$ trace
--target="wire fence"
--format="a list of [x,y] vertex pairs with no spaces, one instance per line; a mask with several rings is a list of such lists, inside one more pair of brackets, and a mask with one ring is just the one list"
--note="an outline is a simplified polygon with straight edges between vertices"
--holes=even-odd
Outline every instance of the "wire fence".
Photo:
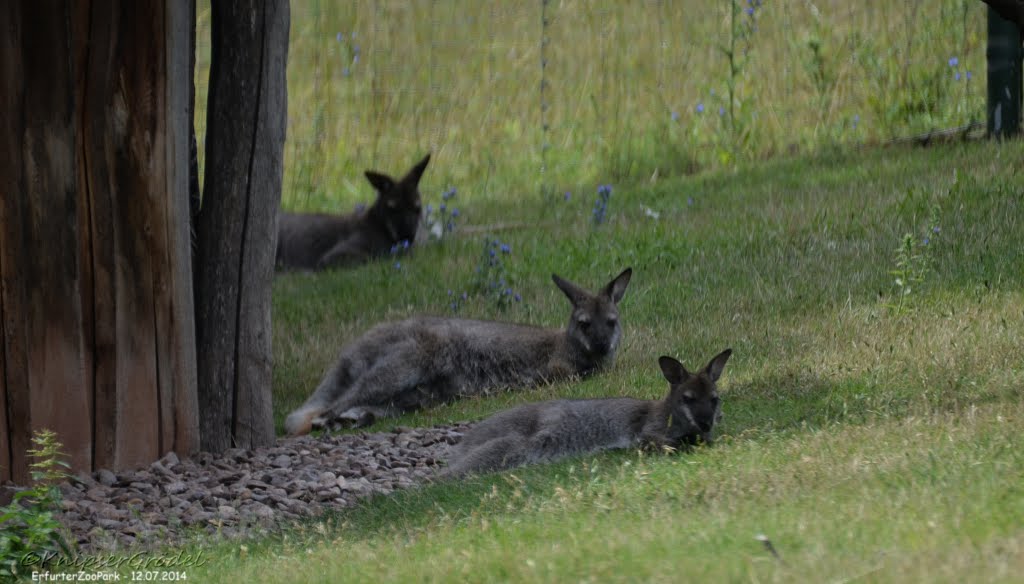
[[[284,203],[289,208],[337,211],[367,197],[361,174],[368,167],[398,174],[427,150],[435,153],[427,183],[440,190],[456,184],[469,198],[545,195],[610,182],[648,180],[838,145],[870,143],[984,119],[985,4],[976,0],[917,1],[761,0],[542,0],[491,2],[468,0],[293,0],[289,66],[289,116]],[[209,8],[199,2],[197,104],[204,104],[209,60]],[[205,120],[199,110],[196,127],[201,136]]]

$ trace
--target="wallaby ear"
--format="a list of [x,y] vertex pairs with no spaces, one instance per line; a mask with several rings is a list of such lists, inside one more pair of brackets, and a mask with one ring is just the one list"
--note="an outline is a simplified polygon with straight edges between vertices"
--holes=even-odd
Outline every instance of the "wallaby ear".
[[368,170],[364,174],[373,187],[380,193],[390,192],[394,188],[395,184],[394,180],[390,177],[384,174],[372,170]]
[[632,268],[627,268],[608,284],[602,292],[616,304],[620,302],[624,295],[625,290],[629,283],[632,272]]
[[417,186],[430,160],[430,154],[427,154],[424,158],[411,169],[402,180],[403,183]]
[[563,292],[574,306],[577,306],[583,302],[589,295],[585,290],[566,280],[555,274],[552,274],[552,278],[554,282]]
[[665,378],[670,384],[677,385],[683,383],[690,375],[681,362],[669,356],[661,356],[658,361]]
[[717,382],[723,371],[726,363],[731,355],[732,351],[731,348],[725,350],[713,358],[710,363],[706,366],[705,371],[711,380]]

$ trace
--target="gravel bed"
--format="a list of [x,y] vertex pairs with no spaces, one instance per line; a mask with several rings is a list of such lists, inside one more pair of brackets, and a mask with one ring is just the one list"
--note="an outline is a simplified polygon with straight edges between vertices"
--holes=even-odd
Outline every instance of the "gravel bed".
[[197,530],[229,537],[244,535],[266,529],[279,521],[317,515],[325,510],[351,506],[361,497],[413,486],[431,478],[469,426],[460,424],[427,428],[397,428],[390,432],[297,437],[280,439],[274,446],[255,450],[232,449],[216,456],[204,452],[189,460],[180,460],[173,452],[144,469],[115,472],[105,470],[79,475],[63,485],[64,503],[59,518],[67,526],[80,551],[87,553],[174,542]]

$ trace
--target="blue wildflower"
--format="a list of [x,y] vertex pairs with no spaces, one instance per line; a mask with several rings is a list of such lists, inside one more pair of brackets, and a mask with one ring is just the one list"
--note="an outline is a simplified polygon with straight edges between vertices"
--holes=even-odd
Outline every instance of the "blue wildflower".
[[571,193],[570,191],[566,191],[564,194],[564,200],[568,202],[571,198]]
[[719,114],[720,116],[724,116],[726,110],[725,109],[723,106],[720,106],[719,109]]
[[433,206],[430,204],[428,204],[425,209],[427,214],[429,214],[433,212]]
[[948,63],[950,67],[957,67],[959,63],[959,61],[957,57],[954,56],[949,59]]
[[394,267],[395,269],[400,270],[402,266],[401,263],[402,262],[395,262]]
[[445,203],[441,203],[439,207],[439,211],[443,212],[445,211],[447,207]]
[[687,205],[691,207],[694,203],[694,199],[692,197],[688,197],[687,201]]
[[337,42],[342,42],[344,39],[344,34],[341,32],[337,32],[336,37]]
[[972,75],[971,71],[966,71],[966,78],[969,82],[970,79],[971,81]]
[[342,73],[343,77],[346,77],[350,76],[350,72],[351,74],[349,67],[344,67]]
[[451,216],[452,218],[456,218],[460,216],[460,212],[458,208],[453,208],[451,212]]
[[674,121],[678,121],[679,119],[679,115],[677,111],[672,111],[671,114],[671,120]]
[[754,6],[753,8],[752,6],[745,9],[745,10],[748,16],[753,16],[755,12]]
[[960,81],[961,79],[961,73],[958,71],[956,71],[954,75],[954,79],[957,81]]
[[940,230],[941,230],[939,226],[934,226],[932,230],[936,234],[940,232]]
[[509,244],[504,243],[500,245],[500,249],[502,253],[509,254],[511,250],[511,248]]
[[516,302],[520,302],[522,299],[520,294],[519,293],[515,293],[514,296],[514,301]]
[[923,241],[923,245],[927,246],[929,243],[930,239],[927,237],[925,237]]
[[402,247],[402,248],[407,250],[410,246],[410,244],[409,240],[405,239],[404,239],[400,242]]
[[489,256],[493,258],[494,256],[495,258],[496,254],[495,250],[491,249],[488,251]]
[[699,113],[703,113],[705,109],[704,103],[700,102],[699,102],[696,107],[696,112]]

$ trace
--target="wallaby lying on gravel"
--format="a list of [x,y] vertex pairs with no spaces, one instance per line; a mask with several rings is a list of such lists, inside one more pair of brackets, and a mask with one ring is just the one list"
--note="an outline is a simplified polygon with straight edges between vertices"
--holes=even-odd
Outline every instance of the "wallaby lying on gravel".
[[501,322],[435,317],[416,317],[375,327],[343,348],[336,364],[326,375],[310,398],[286,418],[285,427],[290,434],[305,434],[321,418],[351,421],[360,426],[371,423],[374,419],[501,388],[521,388],[577,375],[585,375],[612,364],[621,335],[618,307],[631,277],[631,269],[626,269],[595,295],[555,275],[552,279],[571,301],[573,309],[566,329],[553,329]]
[[469,430],[454,450],[443,476],[457,476],[503,469],[601,450],[628,448],[643,445],[677,448],[702,441],[710,444],[714,425],[722,416],[716,384],[731,353],[730,348],[717,355],[700,373],[692,374],[677,360],[667,356],[659,357],[659,364],[671,388],[663,400],[643,400],[631,398],[619,398],[549,401],[527,404],[497,413]]
[[402,242],[413,243],[421,218],[421,198],[417,186],[430,159],[429,153],[401,179],[396,180],[384,174],[366,170],[365,176],[378,192],[377,199],[369,208],[346,215],[281,213],[279,217],[276,263],[279,268],[290,269],[321,270],[328,267],[358,264],[374,256],[386,254]]

